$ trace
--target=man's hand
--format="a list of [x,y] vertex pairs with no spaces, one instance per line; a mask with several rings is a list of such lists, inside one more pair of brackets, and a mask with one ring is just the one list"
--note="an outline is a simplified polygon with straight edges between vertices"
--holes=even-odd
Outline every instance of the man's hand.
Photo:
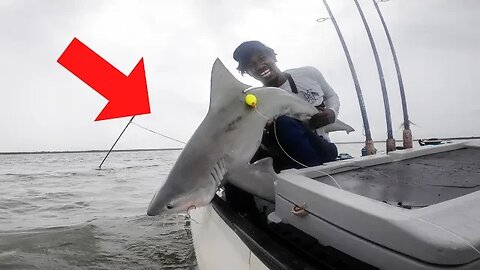
[[268,133],[269,135],[269,130],[272,125],[274,121],[275,120],[268,120],[265,125],[264,128],[263,132],[263,136],[267,135]]
[[325,126],[334,122],[335,120],[335,114],[332,109],[327,109],[320,107],[318,108],[319,112],[318,113],[312,116],[308,122],[308,126],[312,129],[316,129]]

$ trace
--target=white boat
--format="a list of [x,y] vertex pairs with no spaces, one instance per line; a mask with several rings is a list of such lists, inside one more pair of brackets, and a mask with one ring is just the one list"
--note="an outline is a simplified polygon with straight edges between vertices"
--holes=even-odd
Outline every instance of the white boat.
[[446,269],[470,270],[480,269],[480,141],[472,141],[429,146],[333,162],[320,166],[298,170],[294,169],[281,172],[275,184],[276,202],[270,205],[257,199],[258,213],[238,211],[226,196],[216,196],[211,205],[192,212],[192,231],[197,261],[201,270],[234,269]]

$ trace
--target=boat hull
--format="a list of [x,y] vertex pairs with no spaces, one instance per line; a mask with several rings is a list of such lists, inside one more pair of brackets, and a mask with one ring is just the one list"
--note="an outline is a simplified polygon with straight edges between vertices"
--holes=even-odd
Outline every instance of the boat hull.
[[240,238],[220,216],[211,205],[191,211],[192,220],[191,227],[194,246],[198,264],[200,270],[222,270],[226,269],[239,270],[264,270],[268,269]]

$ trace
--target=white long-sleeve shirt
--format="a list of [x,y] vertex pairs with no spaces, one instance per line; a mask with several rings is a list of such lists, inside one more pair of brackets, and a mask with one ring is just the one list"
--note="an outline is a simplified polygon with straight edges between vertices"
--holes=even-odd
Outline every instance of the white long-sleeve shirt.
[[[337,94],[327,82],[319,70],[314,67],[308,66],[286,70],[284,71],[290,74],[296,86],[298,91],[297,95],[314,106],[319,106],[324,102],[325,107],[332,110],[335,114],[335,119],[337,118],[340,107],[340,102]],[[317,134],[329,140],[328,135],[323,130],[323,128],[317,129]],[[288,80],[279,87],[288,91],[292,91]]]

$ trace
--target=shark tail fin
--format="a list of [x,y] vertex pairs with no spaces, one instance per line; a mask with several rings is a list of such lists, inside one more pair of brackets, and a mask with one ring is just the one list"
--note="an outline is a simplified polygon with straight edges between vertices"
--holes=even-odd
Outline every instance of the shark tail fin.
[[349,125],[338,119],[337,118],[335,122],[324,127],[324,131],[327,133],[337,131],[344,131],[348,134],[351,132],[355,131],[355,129]]

